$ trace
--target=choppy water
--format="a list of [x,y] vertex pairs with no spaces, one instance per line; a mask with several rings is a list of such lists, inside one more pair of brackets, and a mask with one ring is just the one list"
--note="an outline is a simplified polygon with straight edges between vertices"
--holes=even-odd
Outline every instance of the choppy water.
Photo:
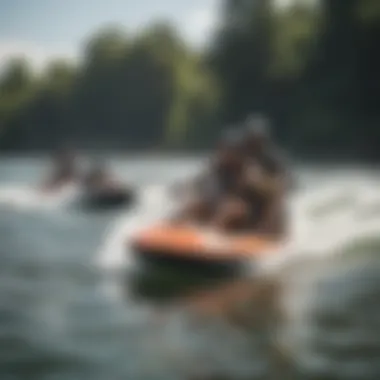
[[[290,207],[293,215],[292,238],[283,252],[268,259],[248,278],[235,278],[221,283],[211,278],[202,280],[193,274],[185,278],[174,273],[141,273],[128,255],[125,242],[135,230],[169,212],[173,202],[166,190],[168,184],[195,171],[200,160],[168,159],[136,159],[130,160],[114,160],[114,167],[118,173],[141,189],[142,199],[133,210],[109,214],[85,213],[75,207],[76,189],[68,189],[53,197],[41,197],[33,188],[46,166],[43,160],[3,159],[0,163],[0,379],[85,379],[145,379],[380,379],[380,259],[380,215],[379,174],[367,168],[298,168],[299,188],[292,198]],[[187,283],[201,286],[184,288]]]

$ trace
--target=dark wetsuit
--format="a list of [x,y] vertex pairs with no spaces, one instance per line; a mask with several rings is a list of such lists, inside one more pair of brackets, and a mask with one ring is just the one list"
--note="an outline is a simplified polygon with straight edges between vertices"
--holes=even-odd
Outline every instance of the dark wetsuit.
[[[269,207],[273,203],[272,195],[263,193],[260,189],[255,189],[254,187],[242,185],[242,181],[246,167],[242,167],[226,171],[214,170],[204,173],[204,175],[199,177],[197,181],[196,191],[201,199],[207,215],[212,218],[224,202],[230,200],[238,203],[243,202],[243,206],[245,210],[241,216],[237,217],[232,217],[228,224],[230,229],[242,230],[243,229],[254,229],[261,223]],[[257,165],[263,170],[265,175],[272,176],[282,175],[286,173],[285,166],[281,156],[274,150],[268,150],[263,154],[251,157],[253,165]],[[279,223],[282,224],[282,214],[279,218]]]
[[256,155],[252,155],[252,158],[257,161],[260,166],[264,169],[265,173],[272,175],[286,175],[287,170],[287,160],[284,154],[275,148],[270,147],[264,152],[260,154]]
[[[242,199],[249,205],[249,217],[250,215],[249,228],[255,228],[261,222],[266,212],[272,201],[271,195],[266,194],[257,189],[250,187],[242,188],[241,195]],[[275,149],[269,147],[266,151],[259,155],[252,155],[252,161],[256,164],[263,170],[265,175],[270,176],[287,176],[287,166],[282,154]],[[285,218],[285,209],[280,218],[279,223],[282,224]]]
[[217,170],[216,168],[207,171],[196,179],[194,188],[196,197],[195,201],[196,203],[200,202],[202,209],[202,213],[204,221],[212,219],[218,211],[220,206],[224,204],[225,200],[239,194],[238,193],[238,186],[241,176],[241,172],[237,167],[235,171],[231,169],[225,170]]
[[233,170],[229,171],[216,171],[204,176],[200,182],[200,191],[209,202],[216,204],[223,198],[237,194],[238,190],[238,185],[240,178],[241,174],[241,170]]

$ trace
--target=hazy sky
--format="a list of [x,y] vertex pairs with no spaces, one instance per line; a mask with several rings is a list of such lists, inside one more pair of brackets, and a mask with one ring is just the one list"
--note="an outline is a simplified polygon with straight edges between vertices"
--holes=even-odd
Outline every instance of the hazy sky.
[[[132,32],[153,20],[162,19],[167,19],[176,25],[185,38],[194,45],[201,45],[206,42],[216,23],[219,0],[0,0],[0,64],[10,56],[21,53],[29,56],[35,64],[40,65],[53,56],[76,56],[81,44],[86,37],[99,27],[109,24],[119,24]],[[285,2],[290,0],[279,0]]]
[[109,24],[117,23],[129,30],[133,31],[155,19],[167,19],[175,24],[187,40],[196,45],[204,43],[207,39],[215,23],[218,0],[0,0],[0,63],[11,55],[23,53],[31,57],[36,64],[40,64],[52,56],[75,56],[83,40],[97,28]]

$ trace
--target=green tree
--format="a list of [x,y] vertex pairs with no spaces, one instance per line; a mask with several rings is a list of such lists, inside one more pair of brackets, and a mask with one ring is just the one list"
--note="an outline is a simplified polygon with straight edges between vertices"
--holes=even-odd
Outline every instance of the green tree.
[[267,111],[269,91],[268,85],[273,52],[273,3],[268,0],[241,1],[225,0],[224,5],[222,24],[216,40],[214,49],[211,53],[210,60],[212,65],[223,84],[223,106],[225,123],[237,122],[253,111]]
[[22,59],[12,59],[7,64],[0,81],[0,131],[1,145],[6,146],[15,144],[19,141],[28,139],[24,132],[27,121],[26,110],[31,102],[36,91],[36,83],[31,68],[26,60]]

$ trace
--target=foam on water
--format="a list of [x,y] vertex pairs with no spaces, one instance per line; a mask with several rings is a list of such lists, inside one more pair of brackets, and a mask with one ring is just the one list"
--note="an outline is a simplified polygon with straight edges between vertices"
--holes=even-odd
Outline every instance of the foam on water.
[[[290,199],[291,225],[291,236],[280,255],[275,255],[261,263],[264,267],[274,269],[291,262],[298,257],[312,256],[321,257],[342,252],[350,247],[354,242],[371,240],[377,237],[380,231],[380,195],[376,190],[380,184],[380,181],[368,176],[359,175],[355,178],[351,177],[332,179],[312,189],[304,189],[294,193]],[[167,214],[175,207],[167,190],[163,187],[149,187],[143,192],[141,206],[132,213],[121,217],[109,231],[105,244],[100,251],[98,263],[102,268],[117,269],[129,264],[128,257],[125,253],[128,239],[135,231]]]
[[53,193],[44,193],[37,189],[30,186],[16,185],[8,185],[0,188],[0,205],[22,210],[31,209],[54,209],[68,206],[78,198],[79,194],[79,187],[76,185],[68,185]]
[[[30,302],[25,306],[24,299],[16,294],[25,292],[30,285],[27,280],[20,290],[12,285],[11,300],[21,311],[27,307],[26,317],[31,319],[30,347],[46,347],[47,354],[56,351],[61,355],[68,353],[89,362],[95,372],[104,365],[111,375],[120,372],[120,378],[170,378],[168,374],[173,367],[182,373],[194,368],[206,373],[214,371],[236,378],[263,378],[270,364],[261,347],[252,355],[252,341],[240,331],[216,323],[214,319],[204,328],[199,329],[186,319],[191,314],[180,315],[174,312],[162,313],[165,318],[162,327],[151,311],[129,302],[125,310],[123,305],[101,295],[94,291],[94,284],[103,288],[95,279],[82,288],[75,285],[71,277],[45,270],[47,259],[43,258],[43,273],[50,273],[51,280],[40,279],[36,293],[41,300]],[[340,336],[331,334],[329,329],[323,334],[307,324],[307,310],[311,303],[316,303],[315,290],[310,280],[318,270],[318,263],[325,261],[326,256],[345,255],[355,246],[355,255],[368,248],[369,243],[379,241],[380,221],[380,195],[376,192],[379,182],[375,178],[364,176],[330,179],[312,188],[303,189],[293,194],[290,203],[292,214],[291,238],[282,252],[262,262],[262,269],[282,278],[290,266],[298,276],[288,276],[288,282],[294,282],[283,298],[290,322],[284,334],[298,361],[318,372],[322,369],[347,366],[343,369],[353,371],[352,365],[360,365],[359,361],[348,360],[344,363],[326,356],[317,355],[312,349],[311,335],[316,335],[325,342],[335,346],[341,342]],[[118,218],[111,226],[96,258],[100,268],[111,274],[110,278],[117,279],[113,274],[131,264],[126,253],[128,238],[138,229],[163,217],[176,206],[165,186],[150,186],[142,190],[141,200],[136,207]],[[49,201],[31,190],[15,186],[0,189],[0,203],[22,208],[64,207],[70,197],[62,194]],[[338,281],[348,273],[342,268],[341,273],[327,267],[324,274],[330,281],[336,281],[337,286],[323,292],[322,302],[333,304],[347,288],[346,284]],[[357,344],[358,339],[367,339],[367,335],[355,329],[345,332],[343,344],[352,345]],[[73,223],[84,224],[82,219],[70,218],[67,222],[71,226],[67,240],[76,231],[75,242],[88,239],[80,228],[72,228]],[[62,223],[58,219],[56,227],[36,226],[36,230],[42,229],[46,235],[56,236],[61,233]],[[64,263],[68,256],[77,257],[77,247],[70,255],[63,243],[56,256],[65,258]],[[317,265],[299,266],[300,271],[294,270],[298,263],[305,259]],[[53,257],[51,246],[45,250],[36,243],[36,251],[47,252]],[[18,249],[27,251],[23,261],[36,259],[27,249]],[[360,288],[360,281],[353,279],[351,289]],[[99,231],[97,226],[90,235],[98,238]],[[79,271],[77,280],[83,282],[83,272]],[[12,331],[20,331],[18,324],[14,323]],[[335,310],[330,304],[326,309],[328,313]],[[4,287],[3,292],[8,298],[9,289]],[[83,257],[83,261],[91,259],[93,255]],[[7,276],[12,280],[14,275],[10,271]],[[78,260],[73,266],[78,267]]]
[[98,263],[102,268],[112,270],[122,270],[130,263],[126,254],[126,247],[129,239],[133,234],[144,226],[157,220],[168,214],[174,207],[166,191],[165,187],[161,186],[153,186],[143,189],[140,193],[140,197],[139,206],[126,214],[121,216],[111,225],[104,244],[101,248],[98,258]]
[[[318,187],[302,189],[292,195],[289,204],[291,216],[291,236],[280,255],[275,255],[261,263],[265,267],[275,268],[290,262],[297,257],[329,255],[349,249],[351,245],[376,239],[380,230],[380,195],[377,190],[380,186],[380,181],[372,176],[358,175],[355,179],[353,176],[331,179]],[[139,205],[121,216],[109,226],[104,243],[99,251],[97,262],[100,267],[111,271],[122,269],[131,264],[126,252],[126,246],[130,237],[139,229],[169,214],[178,206],[164,185],[155,185],[141,189]],[[78,186],[68,186],[52,194],[44,194],[31,187],[16,185],[8,185],[0,188],[0,204],[19,209],[54,209],[68,207],[78,199],[80,192]]]

